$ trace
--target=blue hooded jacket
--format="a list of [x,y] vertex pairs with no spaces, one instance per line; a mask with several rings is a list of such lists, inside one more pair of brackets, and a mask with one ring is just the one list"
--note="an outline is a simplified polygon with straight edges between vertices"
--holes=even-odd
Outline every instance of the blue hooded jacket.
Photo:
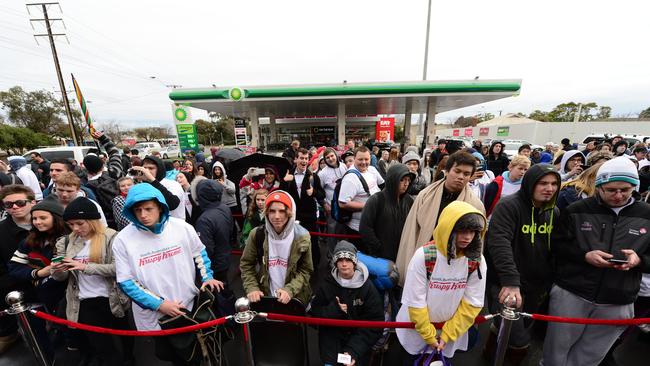
[[[149,231],[159,235],[162,231],[169,218],[169,208],[161,192],[148,183],[141,183],[135,185],[130,189],[126,198],[125,204],[122,210],[122,215],[134,224],[138,229]],[[162,213],[159,221],[152,229],[141,224],[132,211],[132,209],[137,203],[152,200],[157,201],[162,207]]]

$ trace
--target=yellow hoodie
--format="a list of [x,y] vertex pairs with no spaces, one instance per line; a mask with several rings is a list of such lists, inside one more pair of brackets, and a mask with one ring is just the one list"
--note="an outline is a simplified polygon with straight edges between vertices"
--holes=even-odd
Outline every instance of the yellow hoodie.
[[[433,232],[433,236],[436,247],[440,253],[450,260],[460,258],[466,254],[472,260],[481,260],[483,241],[487,226],[487,221],[482,213],[473,206],[465,202],[459,201],[453,201],[441,213],[438,224]],[[451,319],[447,320],[443,326],[440,338],[445,342],[454,341],[460,336],[465,333],[474,322],[475,317],[480,313],[481,308],[473,306],[463,299]],[[471,213],[479,214],[483,219],[483,229],[480,234],[480,240],[475,240],[464,250],[455,249],[455,244],[449,241],[454,227],[459,219],[465,215]],[[436,336],[436,329],[430,322],[428,308],[420,308],[408,307],[410,321],[415,322],[415,329],[427,344],[432,344]],[[448,255],[449,250],[455,250],[454,254]]]

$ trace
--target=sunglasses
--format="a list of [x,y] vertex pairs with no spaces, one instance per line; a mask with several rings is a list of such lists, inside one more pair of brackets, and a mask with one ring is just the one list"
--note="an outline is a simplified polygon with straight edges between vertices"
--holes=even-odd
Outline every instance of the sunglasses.
[[7,201],[3,202],[3,205],[5,209],[9,209],[13,208],[14,205],[17,205],[19,208],[24,207],[30,202],[32,202],[29,200],[19,200],[15,201]]

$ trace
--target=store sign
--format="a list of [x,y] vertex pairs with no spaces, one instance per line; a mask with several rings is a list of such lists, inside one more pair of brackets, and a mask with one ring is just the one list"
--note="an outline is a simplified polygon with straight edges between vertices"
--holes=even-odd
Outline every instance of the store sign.
[[509,134],[509,126],[504,126],[506,127],[498,127],[497,132],[497,136],[502,137],[507,137]]
[[335,133],[335,127],[331,126],[333,127],[313,127],[312,129],[312,133],[315,134],[331,134]]
[[469,137],[473,136],[473,128],[466,128],[464,131],[464,136]]
[[482,136],[488,136],[489,134],[489,127],[483,127],[485,128],[480,128],[479,135]]
[[245,120],[242,118],[235,118],[234,128],[235,140],[235,144],[238,146],[242,146],[247,145],[248,140]]
[[172,103],[172,111],[179,143],[180,151],[185,152],[188,150],[193,150],[197,153],[199,149],[198,144],[198,138],[196,128],[193,121],[190,108],[188,106]]
[[452,133],[452,136],[455,137],[459,137],[460,135],[460,130],[458,129],[454,129]]
[[383,142],[394,141],[394,137],[395,117],[383,117],[378,121],[376,123],[376,136],[375,138],[377,142]]

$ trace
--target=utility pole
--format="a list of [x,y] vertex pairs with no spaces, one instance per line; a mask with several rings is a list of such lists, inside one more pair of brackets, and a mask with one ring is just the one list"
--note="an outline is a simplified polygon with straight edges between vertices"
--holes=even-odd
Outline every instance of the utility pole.
[[44,22],[46,27],[47,33],[45,34],[35,34],[34,36],[38,44],[38,37],[48,37],[50,44],[53,57],[58,80],[61,92],[72,139],[74,146],[79,144],[74,127],[74,123],[64,81],[62,75],[57,52],[54,40],[54,36],[66,36],[66,33],[52,33],[51,25],[50,21],[64,21],[60,18],[56,18],[50,19],[48,15],[47,8],[48,5],[58,5],[60,10],[61,10],[60,6],[58,2],[45,2],[43,3],[30,3],[26,4],[27,10],[32,6],[40,6],[43,14],[43,18],[31,18],[29,22]]
[[[423,80],[424,82],[427,78],[428,59],[429,47],[430,22],[431,16],[431,0],[429,0],[428,3],[427,22],[425,42],[424,64],[423,67]],[[423,138],[421,146],[422,155],[424,151],[428,143],[428,123],[431,118],[435,118],[435,116],[429,116],[428,114],[430,110],[430,98],[427,98],[427,116],[426,121],[423,121],[423,114],[420,114],[419,119],[419,124],[424,124],[423,129]]]

